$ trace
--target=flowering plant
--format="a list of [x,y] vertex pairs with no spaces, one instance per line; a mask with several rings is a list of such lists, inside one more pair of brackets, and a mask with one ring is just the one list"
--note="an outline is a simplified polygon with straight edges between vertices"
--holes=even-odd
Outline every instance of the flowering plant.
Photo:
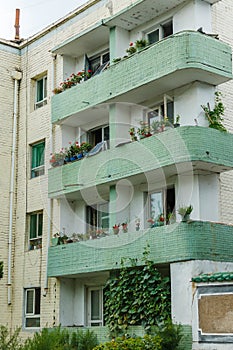
[[55,167],[56,166],[60,165],[64,163],[64,160],[66,156],[65,150],[62,148],[59,153],[51,153],[50,156],[50,164]]
[[80,151],[84,154],[88,152],[92,149],[92,145],[86,142],[82,142],[80,146]]
[[126,48],[126,52],[130,55],[134,54],[137,50],[136,47],[135,47],[133,42],[130,42],[129,47],[127,50]]
[[90,70],[84,71],[80,71],[77,73],[72,73],[65,81],[61,82],[59,87],[56,87],[53,91],[54,94],[58,94],[66,90],[67,89],[72,87],[88,79],[92,76],[92,70],[88,69]]

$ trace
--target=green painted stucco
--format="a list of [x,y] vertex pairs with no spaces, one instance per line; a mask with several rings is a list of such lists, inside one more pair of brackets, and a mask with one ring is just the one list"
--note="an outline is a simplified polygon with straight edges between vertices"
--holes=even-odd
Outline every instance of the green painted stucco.
[[111,270],[120,268],[120,262],[122,257],[129,258],[141,257],[145,248],[149,243],[151,257],[156,264],[161,264],[187,260],[205,260],[233,262],[233,243],[232,239],[233,227],[221,224],[197,221],[192,221],[188,223],[178,223],[137,232],[131,232],[118,235],[112,235],[99,239],[61,245],[49,248],[48,265],[48,276],[51,277],[79,275],[85,273]]
[[[168,130],[168,131],[154,135],[139,142],[134,142],[102,152],[94,156],[58,167],[49,169],[48,186],[49,197],[54,198],[95,186],[103,184],[112,184],[122,178],[128,178],[163,168],[164,175],[169,170],[169,176],[179,173],[201,169],[216,172],[222,172],[233,168],[233,134],[222,132],[208,128],[192,126],[187,126]],[[72,186],[79,183],[82,186]]]
[[[163,93],[163,90],[159,91],[161,84],[161,79],[165,79],[171,90],[178,87],[197,80],[212,84],[217,85],[232,78],[231,48],[227,44],[197,32],[188,31],[175,34],[122,61],[117,64],[114,64],[108,69],[102,73],[60,94],[52,96],[51,107],[52,123],[55,123],[78,112],[101,103],[122,102],[135,102],[139,103],[146,99],[146,95],[152,93],[151,89],[156,87],[153,84],[157,81],[158,85],[156,85],[157,92]],[[134,101],[134,90],[139,88],[142,99],[142,101]]]

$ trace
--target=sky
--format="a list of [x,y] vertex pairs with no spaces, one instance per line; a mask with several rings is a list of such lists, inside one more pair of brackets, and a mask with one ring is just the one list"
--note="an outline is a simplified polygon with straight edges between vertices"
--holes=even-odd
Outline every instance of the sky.
[[40,31],[40,30],[53,23],[67,14],[77,8],[81,5],[87,2],[87,0],[4,0],[0,0],[0,38],[10,40],[14,40],[15,32],[14,23],[15,25],[15,16],[16,8],[20,8],[20,38],[26,39]]

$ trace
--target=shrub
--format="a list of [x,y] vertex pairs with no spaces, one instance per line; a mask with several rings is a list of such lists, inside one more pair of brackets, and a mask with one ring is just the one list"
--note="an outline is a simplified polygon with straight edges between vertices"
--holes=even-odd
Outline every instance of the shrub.
[[26,340],[23,350],[83,350],[92,350],[97,344],[97,338],[93,331],[88,331],[90,330],[85,331],[79,330],[75,332],[70,333],[68,330],[58,327],[51,330],[44,329],[39,333],[35,333],[33,338]]
[[143,338],[139,337],[129,338],[121,337],[123,338],[115,338],[117,339],[111,341],[104,344],[102,344],[94,348],[93,350],[124,350],[122,349],[131,350],[162,350],[161,345],[161,338],[158,336],[145,335]]
[[0,350],[21,350],[22,348],[21,338],[19,336],[20,328],[16,328],[12,335],[11,335],[6,326],[1,325],[0,328]]

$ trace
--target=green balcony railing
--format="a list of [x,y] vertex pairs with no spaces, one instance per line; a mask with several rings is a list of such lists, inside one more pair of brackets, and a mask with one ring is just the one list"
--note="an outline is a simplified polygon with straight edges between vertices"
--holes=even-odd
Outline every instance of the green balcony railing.
[[230,46],[220,41],[206,35],[191,31],[187,31],[175,34],[151,46],[116,64],[111,65],[106,71],[78,85],[67,90],[60,94],[52,96],[52,122],[55,123],[86,109],[102,103],[119,102],[128,102],[140,104],[147,99],[154,97],[154,90],[158,94],[165,93],[169,85],[169,90],[174,89],[194,81],[200,81],[215,85],[222,83],[232,78],[232,73],[231,50]]
[[178,174],[182,174],[182,172],[203,170],[220,173],[229,170],[233,169],[233,134],[225,133],[209,128],[193,126],[184,126],[163,132],[142,140],[133,142],[113,149],[108,150],[82,160],[71,163],[58,167],[49,169],[48,184],[49,197],[54,198],[87,189],[88,188],[105,184],[113,184],[123,178],[128,178],[137,182],[136,177],[151,171],[157,172],[156,176],[169,174],[169,176]]
[[77,274],[110,270],[120,268],[120,262],[122,257],[127,258],[133,258],[142,256],[145,247],[149,244],[151,257],[156,264],[161,264],[194,259],[233,262],[233,226],[208,222],[193,221],[186,223],[179,223],[136,232],[126,233],[122,233],[118,235],[112,235],[99,239],[73,243],[61,245],[49,248],[48,265],[48,276],[51,277],[78,275]]

